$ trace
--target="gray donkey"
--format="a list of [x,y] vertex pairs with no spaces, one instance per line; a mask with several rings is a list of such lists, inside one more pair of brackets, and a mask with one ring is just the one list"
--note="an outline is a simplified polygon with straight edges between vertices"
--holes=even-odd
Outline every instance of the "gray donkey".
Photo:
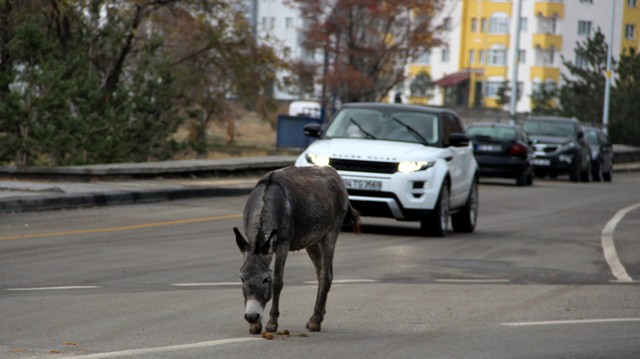
[[[237,244],[244,258],[240,273],[245,301],[245,318],[250,324],[250,333],[259,334],[262,330],[262,313],[267,302],[274,296],[269,319],[266,325],[267,332],[275,332],[278,326],[279,308],[279,298],[283,285],[283,272],[288,252],[305,249],[315,267],[318,283],[318,288],[314,312],[306,326],[309,331],[320,331],[324,315],[327,296],[333,279],[332,266],[334,252],[338,235],[343,225],[352,225],[354,232],[359,233],[360,222],[358,213],[351,207],[343,181],[336,171],[330,167],[289,167],[267,173],[257,184],[252,191],[244,208],[243,221],[246,239],[238,229],[234,228]],[[271,261],[274,254],[276,258],[273,278],[270,268]]]

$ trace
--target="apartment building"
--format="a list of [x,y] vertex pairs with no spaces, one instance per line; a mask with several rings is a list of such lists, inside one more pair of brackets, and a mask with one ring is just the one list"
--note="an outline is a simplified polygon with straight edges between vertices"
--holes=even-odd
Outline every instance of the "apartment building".
[[[609,31],[612,6],[615,2],[613,45],[614,58],[627,48],[640,48],[640,0],[521,0],[520,31],[517,65],[513,63],[513,53],[516,30],[516,0],[446,0],[443,7],[434,17],[434,23],[442,28],[440,35],[443,45],[426,51],[407,66],[405,83],[392,92],[388,98],[393,100],[398,92],[406,102],[440,105],[499,107],[497,100],[500,89],[506,81],[510,83],[513,67],[517,66],[517,77],[520,96],[517,102],[517,112],[528,112],[531,108],[530,94],[540,86],[560,86],[562,72],[567,71],[562,64],[562,58],[579,65],[583,60],[575,54],[576,43],[584,40],[600,28],[609,42]],[[309,54],[302,50],[299,29],[304,25],[297,9],[283,0],[245,0],[258,37],[275,45],[280,54],[289,59],[322,60],[318,54]],[[426,72],[437,87],[427,96],[422,97],[412,96],[410,85],[417,75]],[[274,96],[279,99],[296,99],[285,89],[274,89]],[[288,75],[281,72],[280,79],[285,80]]]
[[[616,58],[624,48],[639,48],[640,9],[636,0],[521,0],[520,25],[520,34],[517,64],[512,63],[516,29],[516,0],[460,0],[459,4],[449,16],[453,19],[458,18],[461,29],[452,29],[452,37],[459,35],[457,43],[459,57],[455,58],[457,69],[442,76],[436,67],[441,65],[433,63],[427,68],[432,71],[432,77],[442,93],[438,98],[430,99],[429,103],[441,105],[450,104],[471,106],[498,107],[498,94],[505,81],[510,85],[513,66],[517,66],[517,78],[520,95],[517,105],[517,112],[527,112],[531,110],[530,94],[540,86],[560,86],[562,72],[567,72],[562,63],[562,58],[579,66],[584,60],[575,54],[576,43],[583,41],[599,28],[605,35],[608,43],[612,7],[615,1],[613,45],[612,50]],[[422,99],[410,99],[415,103]]]

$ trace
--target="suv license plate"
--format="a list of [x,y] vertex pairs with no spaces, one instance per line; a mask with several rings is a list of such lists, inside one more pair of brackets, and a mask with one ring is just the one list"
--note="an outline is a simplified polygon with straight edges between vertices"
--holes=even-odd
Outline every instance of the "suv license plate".
[[371,190],[380,191],[382,187],[382,181],[366,180],[344,179],[345,186],[349,189],[366,190]]
[[550,166],[550,160],[546,159],[534,159],[533,162],[534,165],[541,166]]

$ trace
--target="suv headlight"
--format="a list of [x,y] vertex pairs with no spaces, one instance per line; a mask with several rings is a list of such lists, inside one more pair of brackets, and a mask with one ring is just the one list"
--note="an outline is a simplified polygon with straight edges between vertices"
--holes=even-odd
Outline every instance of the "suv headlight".
[[322,167],[327,166],[329,165],[329,161],[330,161],[328,156],[324,156],[318,155],[312,153],[308,153],[305,155],[305,159],[310,163],[314,165]]
[[570,143],[566,143],[560,146],[558,149],[559,152],[568,152],[573,151],[576,146],[575,142],[568,142]]
[[399,163],[398,168],[398,172],[409,173],[424,170],[428,168],[433,166],[436,162],[426,161],[404,161]]

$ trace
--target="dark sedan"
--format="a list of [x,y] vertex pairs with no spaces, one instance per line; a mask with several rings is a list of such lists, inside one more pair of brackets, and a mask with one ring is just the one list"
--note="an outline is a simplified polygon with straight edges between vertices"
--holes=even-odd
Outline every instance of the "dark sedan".
[[467,134],[472,140],[474,144],[474,154],[479,166],[479,172],[481,176],[492,177],[515,178],[517,186],[533,185],[533,149],[529,144],[528,135],[518,126],[499,123],[476,123],[467,128]]
[[585,138],[590,145],[592,154],[591,159],[591,168],[593,181],[599,181],[602,179],[608,182],[612,180],[613,149],[612,145],[607,136],[603,131],[597,128],[589,127],[585,127]]

